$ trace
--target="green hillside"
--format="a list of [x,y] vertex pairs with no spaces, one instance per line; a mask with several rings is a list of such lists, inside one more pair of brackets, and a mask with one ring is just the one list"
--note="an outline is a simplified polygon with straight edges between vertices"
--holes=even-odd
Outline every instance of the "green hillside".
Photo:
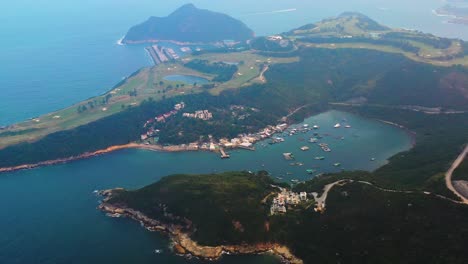
[[123,40],[124,43],[132,43],[145,42],[157,40],[168,40],[183,42],[196,42],[207,43],[227,40],[244,41],[252,38],[254,35],[253,31],[240,21],[233,18],[227,15],[197,8],[192,4],[188,4],[181,7],[166,17],[151,17],[146,21],[131,28],[128,32]]

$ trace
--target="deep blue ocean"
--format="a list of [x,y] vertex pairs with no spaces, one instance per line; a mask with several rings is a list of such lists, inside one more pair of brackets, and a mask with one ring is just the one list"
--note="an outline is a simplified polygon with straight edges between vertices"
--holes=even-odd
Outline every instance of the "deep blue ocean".
[[[323,154],[318,148],[304,154],[297,149],[305,144],[300,136],[289,139],[283,144],[258,148],[257,152],[235,151],[230,160],[221,162],[218,156],[208,153],[159,153],[135,150],[128,150],[72,163],[0,175],[0,264],[64,263],[199,263],[174,256],[169,252],[166,238],[160,234],[148,232],[137,224],[125,219],[111,219],[95,209],[99,199],[92,192],[97,189],[120,187],[139,188],[171,173],[203,173],[216,171],[248,169],[253,170],[266,169],[278,176],[291,172],[290,178],[305,179],[310,176],[303,172],[310,167],[319,166],[321,171],[337,171],[331,164],[341,162],[346,169],[374,169],[383,164],[388,157],[409,148],[410,140],[404,131],[377,122],[338,112],[332,112],[312,118],[311,122],[319,122],[330,135],[326,139],[334,151],[321,163],[317,163],[312,157]],[[152,64],[142,46],[120,46],[116,43],[132,25],[142,22],[151,15],[164,16],[187,1],[130,0],[17,0],[0,2],[0,126],[6,125],[62,108],[79,101],[105,92],[124,77],[141,68]],[[197,6],[227,13],[242,20],[259,35],[274,34],[347,11],[359,11],[389,26],[417,29],[443,36],[468,39],[468,27],[444,23],[444,18],[433,15],[432,11],[442,3],[437,0],[349,0],[307,1],[299,0],[277,1],[267,0],[250,1],[244,0],[228,1],[193,0]],[[222,263],[279,263],[272,256],[223,257]],[[296,152],[304,167],[292,167],[282,159],[281,152]],[[332,130],[331,125],[345,118],[354,125],[352,129]],[[164,252],[158,255],[152,253],[157,248]],[[370,162],[372,156],[376,161]]]

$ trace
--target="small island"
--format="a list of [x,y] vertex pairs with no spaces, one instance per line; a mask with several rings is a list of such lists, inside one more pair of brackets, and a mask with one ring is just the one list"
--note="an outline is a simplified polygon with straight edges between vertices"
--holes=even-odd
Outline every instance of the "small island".
[[212,43],[221,42],[227,40],[236,42],[240,42],[248,40],[254,37],[253,31],[240,21],[233,18],[227,15],[203,9],[199,9],[192,4],[186,4],[175,11],[167,17],[151,17],[146,21],[131,28],[123,39],[122,43],[128,44],[164,41],[171,41],[179,43]]
[[439,16],[446,16],[450,17],[449,21],[448,22],[450,23],[468,25],[468,2],[464,2],[463,6],[463,1],[457,2],[452,0],[453,4],[448,4],[435,10],[435,14]]

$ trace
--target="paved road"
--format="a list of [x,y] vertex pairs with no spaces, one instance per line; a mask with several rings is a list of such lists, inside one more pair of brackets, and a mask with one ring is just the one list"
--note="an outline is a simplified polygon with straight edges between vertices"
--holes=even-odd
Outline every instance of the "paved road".
[[452,164],[449,170],[446,172],[445,177],[446,184],[447,188],[451,191],[456,195],[461,198],[463,204],[468,204],[468,198],[459,193],[454,186],[452,180],[452,175],[455,170],[463,161],[466,157],[468,153],[468,145],[466,145],[463,151]]

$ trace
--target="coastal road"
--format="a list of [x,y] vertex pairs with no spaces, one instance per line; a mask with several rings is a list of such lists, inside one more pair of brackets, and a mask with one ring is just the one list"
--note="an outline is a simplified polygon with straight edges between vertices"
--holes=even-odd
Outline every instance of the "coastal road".
[[452,175],[455,170],[463,161],[466,157],[468,153],[468,145],[466,145],[463,151],[452,164],[448,171],[446,172],[445,177],[446,184],[447,188],[460,198],[464,204],[468,204],[468,198],[464,196],[459,192],[457,190],[454,186],[452,180]]

